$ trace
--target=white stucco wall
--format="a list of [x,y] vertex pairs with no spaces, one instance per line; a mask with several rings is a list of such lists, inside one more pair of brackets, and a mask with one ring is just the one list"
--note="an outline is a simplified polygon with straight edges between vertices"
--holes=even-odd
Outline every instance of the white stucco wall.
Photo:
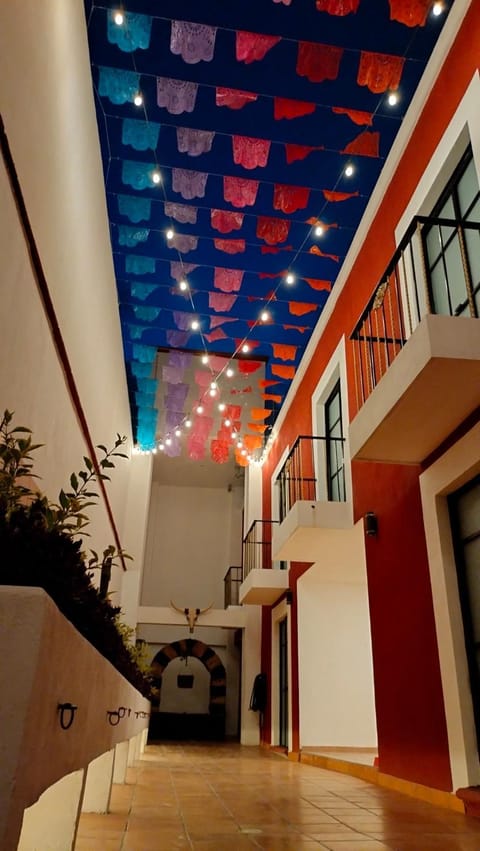
[[[208,488],[172,487],[153,482],[151,497],[144,573],[141,600],[142,605],[155,606],[168,606],[172,599],[178,607],[204,608],[213,603],[215,608],[223,608],[224,585],[223,578],[230,564],[240,564],[241,538],[241,506],[234,491],[230,492],[225,488]],[[232,542],[236,539],[238,549],[236,553],[232,552]],[[233,555],[238,560],[231,562]]]
[[375,747],[377,743],[373,685],[373,675],[367,591],[366,582],[339,583],[328,579],[323,565],[315,563],[298,581],[298,632],[300,719],[300,746],[355,747]]
[[[93,442],[111,445],[117,432],[132,439],[120,329],[89,62],[83,2],[50,0],[41,3],[11,1],[0,6],[0,110],[53,303]],[[35,441],[46,445],[38,452],[39,488],[55,499],[61,487],[68,486],[70,473],[79,470],[88,451],[67,388],[34,279],[18,217],[3,166],[0,161],[0,410],[14,409],[16,422],[33,428]],[[142,552],[141,534],[134,537],[125,525],[130,462],[120,460],[107,487],[122,545],[134,555]],[[91,546],[101,551],[113,541],[113,533],[101,500],[98,509],[92,509]],[[120,570],[111,579],[114,591],[121,586]]]

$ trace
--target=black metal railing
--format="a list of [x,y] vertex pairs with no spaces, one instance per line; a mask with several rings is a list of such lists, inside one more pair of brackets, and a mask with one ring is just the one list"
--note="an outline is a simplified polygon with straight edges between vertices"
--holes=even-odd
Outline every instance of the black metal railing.
[[243,541],[243,579],[244,581],[252,569],[267,569],[272,568],[272,535],[273,525],[279,521],[271,520],[255,520],[251,525]]
[[336,501],[345,501],[344,450],[344,437],[331,437],[300,435],[296,440],[277,478],[279,521],[283,521],[292,507],[297,501],[322,499]]
[[242,580],[242,566],[230,566],[224,578],[224,608],[226,609],[231,605],[239,606],[239,591]]
[[[478,311],[475,303],[480,287],[480,281],[473,281],[468,255],[466,236],[480,233],[480,224],[471,222],[459,222],[453,219],[417,216],[413,220],[386,268],[352,333],[356,400],[358,411],[385,373],[423,317],[430,313],[441,313],[454,316],[463,315],[478,317]],[[449,275],[445,258],[441,257],[445,270],[441,286],[447,289],[438,297],[442,309],[437,309],[435,303],[436,297],[430,283],[428,238],[433,234],[438,238],[438,242],[443,245],[455,240],[459,253],[463,278],[461,290],[466,296],[453,305],[452,293],[459,288],[448,280]]]

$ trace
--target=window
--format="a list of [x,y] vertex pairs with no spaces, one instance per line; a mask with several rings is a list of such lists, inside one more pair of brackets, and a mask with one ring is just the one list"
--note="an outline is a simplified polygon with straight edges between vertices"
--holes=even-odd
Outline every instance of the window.
[[423,229],[424,252],[428,276],[432,312],[445,315],[478,317],[480,313],[480,190],[471,149],[469,148],[431,214],[434,221]]
[[327,496],[330,501],[346,501],[343,438],[340,381],[338,381],[325,403],[324,409],[325,413],[325,443],[327,478]]

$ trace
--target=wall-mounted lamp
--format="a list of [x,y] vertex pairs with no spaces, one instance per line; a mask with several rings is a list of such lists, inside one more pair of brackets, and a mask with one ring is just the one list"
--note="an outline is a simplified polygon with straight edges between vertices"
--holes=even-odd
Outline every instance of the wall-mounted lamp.
[[364,517],[364,522],[365,534],[368,536],[376,536],[378,533],[378,520],[376,514],[373,512],[367,512]]

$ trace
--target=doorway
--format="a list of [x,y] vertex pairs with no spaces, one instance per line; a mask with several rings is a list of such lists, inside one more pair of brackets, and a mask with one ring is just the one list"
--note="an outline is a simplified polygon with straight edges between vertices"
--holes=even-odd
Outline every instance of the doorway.
[[279,712],[278,720],[279,738],[279,746],[284,747],[288,749],[288,651],[288,640],[287,619],[286,617],[278,622],[279,654],[279,676],[278,680],[279,690],[278,700]]
[[449,497],[449,506],[455,555],[459,593],[472,698],[477,740],[477,748],[480,741],[480,477],[476,477]]

